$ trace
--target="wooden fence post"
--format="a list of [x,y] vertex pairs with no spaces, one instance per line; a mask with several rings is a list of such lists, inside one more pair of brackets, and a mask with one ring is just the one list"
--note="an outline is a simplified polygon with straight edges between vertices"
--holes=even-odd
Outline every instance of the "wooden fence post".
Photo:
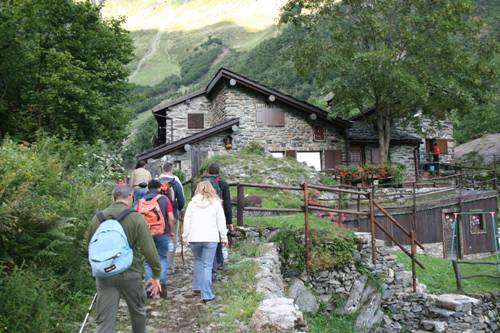
[[461,277],[460,270],[458,264],[456,260],[452,260],[452,263],[455,275],[457,289],[460,290],[462,290],[461,281]]
[[496,160],[496,156],[494,153],[493,158],[493,190],[497,190],[497,173]]
[[237,225],[239,226],[243,226],[244,222],[243,221],[244,201],[244,186],[239,183],[237,185]]
[[416,292],[416,261],[415,263],[416,257],[416,245],[415,240],[416,242],[415,235],[415,231],[413,230],[410,231],[411,245],[411,250],[412,270],[412,278],[413,292]]
[[376,226],[375,226],[374,205],[373,201],[374,199],[374,191],[372,187],[372,191],[368,193],[369,204],[370,214],[370,222],[371,240],[372,258],[372,262],[375,266],[376,260],[376,234],[375,230]]
[[303,189],[304,211],[304,224],[305,242],[306,268],[307,274],[310,274],[310,233],[308,215],[308,191],[307,184],[305,181],[303,184]]
[[416,230],[416,211],[417,213],[416,204],[416,184],[414,181],[412,184],[412,197],[413,201],[412,222],[412,230]]

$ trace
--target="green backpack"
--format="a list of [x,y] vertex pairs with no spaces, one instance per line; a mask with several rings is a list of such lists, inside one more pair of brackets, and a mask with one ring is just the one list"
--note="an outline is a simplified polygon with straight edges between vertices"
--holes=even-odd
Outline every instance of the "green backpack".
[[209,175],[207,176],[203,176],[202,179],[203,181],[207,181],[211,183],[211,184],[215,190],[220,199],[222,199],[222,192],[221,188],[219,184],[221,180],[221,178],[218,174],[217,176],[213,175]]

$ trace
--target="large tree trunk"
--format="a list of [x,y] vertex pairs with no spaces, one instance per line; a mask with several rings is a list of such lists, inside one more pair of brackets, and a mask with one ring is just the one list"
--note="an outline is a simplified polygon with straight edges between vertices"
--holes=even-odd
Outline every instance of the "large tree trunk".
[[377,110],[377,126],[379,145],[379,157],[381,163],[388,161],[390,143],[391,131],[391,122],[390,113],[386,110]]

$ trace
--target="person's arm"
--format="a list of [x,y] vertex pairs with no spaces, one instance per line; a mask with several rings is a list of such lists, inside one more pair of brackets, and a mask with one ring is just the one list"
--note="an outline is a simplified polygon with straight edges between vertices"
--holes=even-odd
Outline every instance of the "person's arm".
[[177,208],[179,211],[183,209],[185,202],[184,194],[182,186],[180,182],[176,181],[174,181],[173,188],[175,195],[175,199],[177,204]]
[[227,237],[227,233],[226,220],[223,208],[222,207],[219,202],[215,202],[216,208],[216,218],[217,228],[219,232],[221,240],[221,243],[224,243],[226,246],[228,241]]
[[91,239],[95,233],[99,225],[99,224],[98,220],[96,216],[94,216],[90,225],[87,236],[87,245],[90,243]]
[[232,225],[232,205],[230,191],[229,186],[225,181],[221,181],[219,185],[220,185],[222,194],[223,206],[224,213],[226,220],[226,224],[231,225]]
[[173,207],[169,199],[167,197],[167,204],[166,211],[168,219],[169,227],[169,238],[172,239],[174,238],[174,224],[175,218],[173,214]]
[[189,236],[189,232],[191,227],[192,217],[192,210],[189,204],[188,205],[185,212],[183,223],[182,238],[184,243],[188,243]]
[[134,171],[132,171],[131,174],[130,178],[129,183],[130,186],[134,186],[134,177],[135,179],[134,175]]

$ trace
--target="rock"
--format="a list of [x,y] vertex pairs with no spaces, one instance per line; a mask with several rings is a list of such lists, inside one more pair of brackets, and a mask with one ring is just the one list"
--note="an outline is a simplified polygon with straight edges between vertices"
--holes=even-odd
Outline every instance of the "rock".
[[306,324],[304,320],[303,315],[295,306],[292,299],[283,297],[277,297],[279,298],[266,299],[261,302],[251,318],[251,324],[257,332],[267,332],[267,331],[284,333],[295,332],[298,330],[306,330]]
[[436,297],[436,305],[443,308],[455,311],[460,311],[465,312],[470,311],[473,305],[477,305],[482,302],[478,299],[463,295],[455,294],[444,294]]
[[337,311],[341,314],[350,314],[354,313],[359,310],[362,304],[361,301],[365,288],[367,281],[367,276],[363,275],[357,280],[355,282],[351,290],[352,290],[347,301],[345,302],[344,306]]
[[291,283],[286,296],[294,300],[294,302],[302,312],[308,312],[315,313],[319,308],[318,302],[316,298],[309,290],[300,279],[294,278]]
[[359,333],[366,333],[371,332],[371,328],[382,320],[384,315],[380,308],[381,301],[382,297],[379,292],[373,292],[367,299],[366,303],[364,303],[360,310],[357,318],[356,318],[354,326]]
[[448,324],[445,322],[441,321],[423,320],[421,323],[421,325],[425,330],[430,331],[441,333],[446,331]]

